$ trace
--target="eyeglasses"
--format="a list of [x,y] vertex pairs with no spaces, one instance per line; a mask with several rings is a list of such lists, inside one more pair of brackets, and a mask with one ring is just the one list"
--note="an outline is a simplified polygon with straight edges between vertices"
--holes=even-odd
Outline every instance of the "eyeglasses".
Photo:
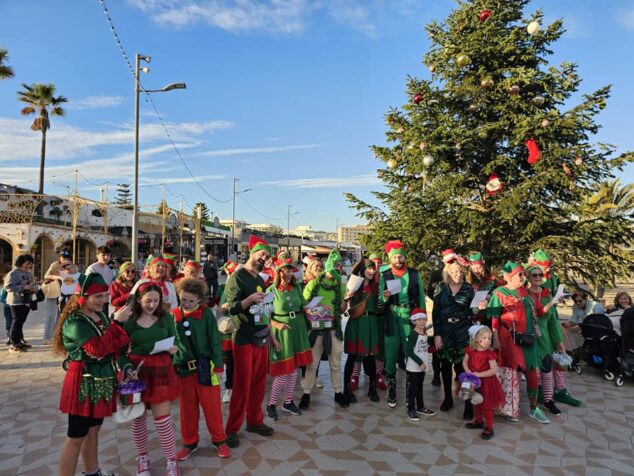
[[577,304],[580,304],[584,302],[584,300],[582,299],[576,299],[573,301]]
[[137,273],[136,272],[136,270],[132,269],[129,269],[124,272],[127,274]]
[[524,272],[518,272],[517,275],[521,277],[525,277],[526,276]]

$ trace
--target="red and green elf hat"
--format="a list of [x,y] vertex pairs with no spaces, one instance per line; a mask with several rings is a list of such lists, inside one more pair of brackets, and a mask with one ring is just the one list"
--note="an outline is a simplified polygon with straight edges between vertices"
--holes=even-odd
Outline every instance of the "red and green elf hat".
[[413,322],[419,319],[427,319],[427,315],[426,310],[420,309],[421,308],[417,308],[413,309],[409,320]]
[[258,236],[254,235],[251,235],[248,246],[250,254],[252,254],[260,250],[266,250],[270,256],[272,252],[270,245],[264,240]]
[[155,256],[151,254],[147,257],[145,264],[145,266],[149,266],[150,265],[152,261],[156,256]]
[[522,265],[518,263],[510,261],[507,261],[502,267],[502,272],[509,275],[510,278],[519,272],[524,271],[524,269]]
[[166,261],[163,257],[159,256],[154,256],[156,257],[152,257],[152,259],[148,262],[147,266],[150,267],[155,264],[158,263],[162,262],[165,263]]
[[290,254],[286,251],[280,251],[277,255],[273,263],[276,271],[281,269],[285,267],[293,267],[292,258]]
[[90,273],[86,275],[81,274],[78,278],[78,282],[76,286],[76,293],[79,297],[78,302],[81,307],[85,304],[85,296],[93,295],[106,292],[109,290],[109,286],[105,282],[101,274],[97,273]]
[[163,259],[167,265],[174,267],[175,265],[176,257],[177,256],[169,253],[163,253]]
[[478,264],[483,265],[485,264],[485,260],[480,252],[474,252],[470,254],[469,254],[468,258],[469,262],[469,265],[474,265]]
[[329,273],[333,276],[338,280],[342,277],[339,272],[335,267],[336,264],[339,263],[343,264],[343,260],[341,255],[338,249],[334,247],[329,254],[324,267],[325,272]]
[[400,254],[406,258],[408,257],[405,251],[405,247],[403,243],[399,240],[390,240],[385,245],[385,251],[390,259],[394,255]]
[[545,251],[541,249],[537,249],[533,254],[529,260],[530,264],[536,264],[543,267],[548,267],[552,265],[552,261],[550,255]]
[[442,251],[442,260],[445,264],[449,264],[452,263],[457,260],[458,256],[453,249],[450,248]]
[[201,268],[201,266],[199,262],[193,260],[189,260],[185,263],[184,267],[192,267],[198,270],[202,269]]
[[541,274],[542,271],[540,266],[536,263],[529,263],[525,265],[524,266],[527,275],[530,275],[532,271],[538,270]]
[[229,276],[230,275],[234,272],[235,272],[238,266],[238,264],[230,260],[228,260],[221,269],[222,270]]
[[382,264],[382,257],[377,253],[371,253],[368,258],[369,260],[373,261],[378,264]]

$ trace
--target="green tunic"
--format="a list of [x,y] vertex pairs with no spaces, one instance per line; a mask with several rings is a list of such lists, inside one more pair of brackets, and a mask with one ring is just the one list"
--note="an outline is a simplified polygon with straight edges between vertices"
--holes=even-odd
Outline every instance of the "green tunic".
[[124,349],[128,352],[122,352],[119,358],[119,367],[125,372],[129,366],[133,366],[131,361],[127,357],[128,353],[139,355],[150,355],[154,347],[155,342],[172,337],[176,336],[176,330],[173,315],[167,314],[148,328],[140,326],[136,320],[129,320],[124,324],[124,328],[130,339],[130,344],[129,349]]
[[[539,353],[542,360],[547,356],[552,354],[556,350],[555,346],[563,342],[563,338],[560,324],[556,314],[556,310],[553,306],[549,311],[538,319],[538,323],[541,335],[537,339],[539,349]],[[536,294],[529,290],[535,301],[541,303],[544,307],[553,299],[549,289],[543,288]]]
[[259,332],[267,328],[267,324],[256,324],[254,315],[250,313],[248,309],[242,309],[241,301],[245,299],[253,293],[265,291],[265,284],[262,278],[258,275],[254,277],[246,268],[241,268],[230,275],[225,287],[226,300],[228,304],[228,313],[231,317],[236,330],[234,344],[237,345],[244,345],[252,343],[250,337]]
[[278,353],[272,346],[269,351],[269,373],[273,376],[288,374],[298,368],[309,364],[312,360],[311,348],[308,339],[308,334],[305,315],[303,313],[303,308],[306,304],[300,286],[294,286],[290,292],[286,289],[281,291],[272,285],[266,290],[275,294],[273,303],[274,311],[272,318],[276,322],[288,325],[287,329],[281,330],[273,326],[271,330],[273,335],[280,344],[281,348]]
[[[323,297],[319,304],[320,305],[330,310],[334,318],[333,330],[341,330],[341,315],[340,306],[346,291],[345,286],[338,281],[326,278],[324,274],[308,282],[303,291],[303,295],[306,301],[310,301],[313,297],[318,296]],[[339,293],[335,292],[337,287],[339,287]],[[337,300],[337,293],[339,296],[339,303]]]
[[380,352],[380,341],[383,335],[379,335],[379,326],[376,313],[377,307],[378,295],[375,289],[370,288],[365,290],[361,289],[353,296],[350,302],[350,307],[353,308],[360,303],[365,300],[366,304],[365,312],[359,317],[355,319],[351,318],[347,321],[344,338],[344,349],[346,353],[357,355],[357,360],[361,361],[367,356],[377,356]]

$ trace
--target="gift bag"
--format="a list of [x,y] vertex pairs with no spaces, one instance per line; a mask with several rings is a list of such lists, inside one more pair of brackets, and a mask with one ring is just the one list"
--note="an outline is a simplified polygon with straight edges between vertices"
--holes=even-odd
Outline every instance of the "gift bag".
[[499,412],[504,415],[517,418],[519,415],[520,389],[519,378],[518,372],[510,368],[504,367],[498,367],[497,375],[502,387],[505,396],[503,405],[500,407]]
[[562,326],[562,332],[564,347],[567,352],[572,352],[579,348],[583,346],[584,339],[581,332],[581,328],[577,325],[571,327],[566,327]]

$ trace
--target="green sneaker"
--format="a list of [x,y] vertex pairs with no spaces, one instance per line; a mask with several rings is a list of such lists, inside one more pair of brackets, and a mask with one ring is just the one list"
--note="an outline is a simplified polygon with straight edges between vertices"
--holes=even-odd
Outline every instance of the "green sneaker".
[[551,422],[550,421],[542,411],[540,408],[536,407],[536,408],[530,411],[528,415],[530,417],[543,424],[547,424]]
[[563,403],[574,406],[579,406],[583,403],[581,401],[573,398],[570,394],[566,388],[554,393],[553,399],[557,401]]

